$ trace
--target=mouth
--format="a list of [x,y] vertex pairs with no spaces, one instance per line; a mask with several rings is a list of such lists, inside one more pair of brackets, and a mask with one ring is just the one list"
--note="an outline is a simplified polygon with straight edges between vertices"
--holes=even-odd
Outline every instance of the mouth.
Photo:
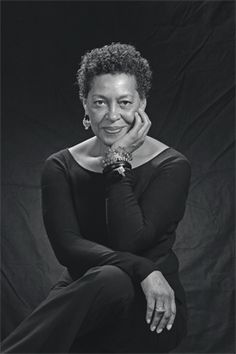
[[105,127],[103,128],[106,133],[111,134],[116,134],[120,133],[123,128],[123,127]]

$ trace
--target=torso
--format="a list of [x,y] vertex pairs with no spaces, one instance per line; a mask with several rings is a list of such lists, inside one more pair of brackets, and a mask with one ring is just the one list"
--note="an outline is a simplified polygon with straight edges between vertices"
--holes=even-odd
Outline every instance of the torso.
[[[93,149],[96,137],[92,138],[68,148],[69,151],[77,163],[83,167],[89,170],[96,172],[102,172],[103,167],[102,166],[102,162],[103,156],[97,156],[93,153]],[[170,147],[163,143],[149,136],[146,136],[145,140],[142,146],[137,149],[133,154],[133,159],[131,163],[133,168],[135,168],[142,165],[161,153],[161,152],[165,150]]]

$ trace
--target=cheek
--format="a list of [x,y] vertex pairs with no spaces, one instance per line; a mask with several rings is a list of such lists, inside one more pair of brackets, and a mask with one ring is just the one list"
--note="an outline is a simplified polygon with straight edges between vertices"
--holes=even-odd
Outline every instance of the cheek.
[[132,124],[134,120],[134,115],[135,111],[131,111],[133,112],[125,112],[127,113],[123,114],[123,118],[128,125],[132,125]]
[[96,125],[99,124],[99,123],[102,119],[103,115],[102,112],[95,110],[91,110],[91,108],[88,112],[89,117],[92,125]]
[[136,112],[138,111],[139,105],[135,105],[133,106],[129,109],[124,112],[123,111],[122,117],[123,115],[123,119],[125,119],[128,124],[132,125],[133,121],[134,121],[135,113]]

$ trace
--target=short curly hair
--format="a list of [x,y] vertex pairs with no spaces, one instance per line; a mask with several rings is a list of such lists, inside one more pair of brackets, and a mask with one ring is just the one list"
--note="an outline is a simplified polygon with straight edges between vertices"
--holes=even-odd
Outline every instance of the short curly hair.
[[77,72],[77,80],[79,87],[79,95],[81,100],[87,98],[93,78],[98,75],[110,73],[111,74],[124,73],[135,76],[137,84],[137,90],[141,98],[146,98],[151,87],[152,72],[149,65],[148,61],[142,57],[139,51],[137,51],[133,45],[128,44],[114,43],[114,42],[109,45],[106,45],[100,48],[95,48],[90,51],[86,52],[81,61],[80,67]]

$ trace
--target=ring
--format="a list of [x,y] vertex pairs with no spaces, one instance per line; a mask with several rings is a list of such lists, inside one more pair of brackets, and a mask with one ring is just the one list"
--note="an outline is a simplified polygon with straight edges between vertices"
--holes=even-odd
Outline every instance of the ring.
[[165,312],[165,309],[163,307],[159,307],[154,309],[156,310],[154,311],[161,312]]

